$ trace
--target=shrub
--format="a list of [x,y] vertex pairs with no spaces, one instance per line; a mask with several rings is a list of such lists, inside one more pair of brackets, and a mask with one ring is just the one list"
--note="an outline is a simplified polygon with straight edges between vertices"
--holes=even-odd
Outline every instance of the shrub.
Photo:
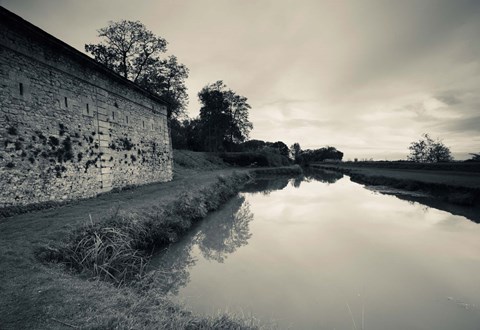
[[222,160],[227,163],[234,166],[240,166],[245,167],[249,166],[264,167],[273,167],[290,165],[290,161],[286,157],[279,154],[266,151],[259,152],[243,152],[227,153],[223,153],[219,155]]
[[142,277],[149,258],[148,252],[176,241],[180,235],[184,233],[191,227],[192,223],[206,216],[209,211],[213,211],[229,198],[239,191],[241,184],[250,178],[248,174],[235,174],[230,177],[219,177],[216,183],[199,191],[186,191],[180,194],[178,198],[164,208],[155,207],[140,214],[115,214],[103,223],[89,224],[72,233],[66,241],[57,246],[47,246],[37,251],[37,257],[42,260],[63,263],[69,268],[92,277],[113,282],[120,286]]

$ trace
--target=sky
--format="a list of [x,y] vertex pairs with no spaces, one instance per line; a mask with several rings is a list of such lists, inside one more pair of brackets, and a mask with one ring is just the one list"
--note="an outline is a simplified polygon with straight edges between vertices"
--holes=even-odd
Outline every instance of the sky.
[[386,160],[405,159],[411,142],[420,139],[423,132],[442,140],[451,150],[456,160],[469,158],[468,153],[480,153],[480,0],[199,0],[0,0],[0,5],[81,51],[86,43],[98,43],[97,30],[116,20],[140,20],[149,30],[169,41],[167,55],[173,54],[191,70],[187,83],[190,98],[188,113],[190,117],[198,116],[199,106],[197,94],[204,85],[220,80],[237,93],[246,97],[251,106],[250,119],[254,126],[249,138],[270,141],[282,141],[288,145],[298,142],[303,149],[333,146],[345,153],[344,159],[365,159]]

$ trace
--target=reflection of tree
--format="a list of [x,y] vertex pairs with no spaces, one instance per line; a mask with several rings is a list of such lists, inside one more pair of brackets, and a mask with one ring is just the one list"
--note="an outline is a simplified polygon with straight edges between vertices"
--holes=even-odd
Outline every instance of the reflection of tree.
[[271,192],[277,190],[282,190],[287,186],[289,181],[289,177],[284,176],[280,177],[258,178],[246,185],[242,188],[242,192],[257,193],[259,192],[263,194],[267,195]]
[[192,249],[194,242],[193,235],[189,235],[189,237],[171,246],[158,258],[154,258],[151,267],[156,268],[153,272],[149,274],[151,288],[159,291],[164,294],[171,293],[177,295],[180,287],[186,286],[190,280],[189,268],[195,265],[197,259],[191,255]]
[[228,206],[210,216],[208,220],[202,225],[201,229],[196,238],[196,241],[204,257],[209,260],[214,260],[220,263],[224,261],[228,254],[235,252],[240,247],[247,244],[248,240],[251,236],[249,229],[249,222],[253,219],[253,215],[250,210],[248,202],[245,201],[244,197],[238,196],[229,203]]
[[191,231],[180,241],[172,245],[155,258],[153,258],[149,268],[155,269],[148,274],[148,278],[142,281],[146,290],[157,290],[163,294],[178,294],[179,289],[187,285],[190,280],[190,268],[194,266],[197,260],[194,256],[193,249],[196,243],[206,259],[222,262],[226,259],[227,255],[234,252],[240,247],[247,244],[251,234],[249,230],[249,222],[253,219],[253,215],[250,210],[249,206],[244,197],[238,196],[226,203],[222,209],[211,214],[199,224],[196,228]]
[[297,177],[293,179],[292,179],[291,183],[295,188],[299,188],[301,184],[302,181],[305,180],[305,176],[303,175]]
[[295,188],[299,188],[303,181],[309,182],[314,181],[318,181],[323,183],[332,184],[344,177],[342,173],[322,169],[304,168],[303,170],[303,174],[294,177],[288,176],[261,177],[256,179],[242,188],[242,192],[255,193],[261,193],[267,195],[271,192],[277,190],[281,190],[288,186],[289,181]]
[[320,169],[304,169],[304,174],[296,178],[292,181],[292,185],[296,188],[300,188],[301,182],[306,181],[306,182],[317,181],[329,184],[333,184],[343,177],[343,173],[326,170]]

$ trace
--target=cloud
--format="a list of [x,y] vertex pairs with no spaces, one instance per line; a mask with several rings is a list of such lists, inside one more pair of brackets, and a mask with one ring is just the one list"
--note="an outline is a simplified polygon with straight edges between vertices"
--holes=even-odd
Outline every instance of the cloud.
[[332,145],[342,150],[348,158],[405,157],[409,143],[425,132],[444,138],[455,151],[480,150],[478,117],[480,108],[480,37],[480,0],[404,0],[400,1],[368,0],[357,1],[307,0],[297,2],[289,0],[269,0],[255,1],[229,0],[143,1],[137,4],[126,0],[117,0],[114,6],[107,2],[92,4],[54,0],[41,2],[4,0],[3,5],[81,50],[84,43],[95,41],[95,30],[116,19],[140,19],[149,28],[169,41],[169,50],[191,69],[188,84],[190,99],[190,116],[196,116],[200,107],[197,100],[197,93],[206,84],[221,80],[238,93],[247,97],[252,107],[250,117],[255,126],[250,137],[273,141],[282,140],[289,145],[297,141],[310,148]]
[[439,131],[450,132],[463,133],[465,134],[474,133],[478,134],[480,129],[480,116],[474,116],[476,117],[465,118],[461,118],[447,122],[443,122],[437,127]]

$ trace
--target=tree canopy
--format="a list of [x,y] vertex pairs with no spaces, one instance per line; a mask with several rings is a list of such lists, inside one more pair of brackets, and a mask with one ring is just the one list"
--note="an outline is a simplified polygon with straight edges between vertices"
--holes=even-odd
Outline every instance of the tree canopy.
[[310,150],[311,149],[302,150],[296,160],[297,163],[304,165],[316,162],[322,162],[328,160],[333,160],[338,161],[342,160],[343,156],[343,152],[342,152],[331,146],[327,146],[322,148]]
[[188,100],[188,96],[186,92],[185,80],[188,76],[188,69],[185,65],[178,63],[176,56],[161,59],[161,55],[167,51],[167,41],[163,38],[157,36],[138,21],[121,20],[116,22],[110,22],[108,26],[98,30],[98,36],[103,40],[98,44],[85,44],[85,50],[93,55],[94,59],[124,77],[138,84],[149,91],[161,97],[170,103],[168,114],[168,118],[175,118],[184,114]]
[[198,95],[201,105],[199,119],[202,129],[202,134],[204,138],[205,148],[208,151],[216,151],[231,150],[233,146],[246,140],[250,131],[253,127],[252,123],[248,120],[248,112],[251,108],[247,102],[247,98],[239,95],[227,88],[223,81],[218,81],[203,88]]
[[471,153],[469,154],[473,157],[467,161],[469,161],[480,162],[480,153]]
[[421,139],[417,141],[412,142],[409,147],[410,153],[407,158],[408,160],[416,162],[428,163],[441,162],[446,162],[454,160],[451,154],[450,149],[446,146],[438,139],[434,140],[427,134],[423,134]]
[[273,142],[264,141],[260,140],[252,139],[254,140],[249,140],[239,145],[239,151],[267,151],[277,153],[285,157],[289,157],[289,149],[287,145],[281,141]]

